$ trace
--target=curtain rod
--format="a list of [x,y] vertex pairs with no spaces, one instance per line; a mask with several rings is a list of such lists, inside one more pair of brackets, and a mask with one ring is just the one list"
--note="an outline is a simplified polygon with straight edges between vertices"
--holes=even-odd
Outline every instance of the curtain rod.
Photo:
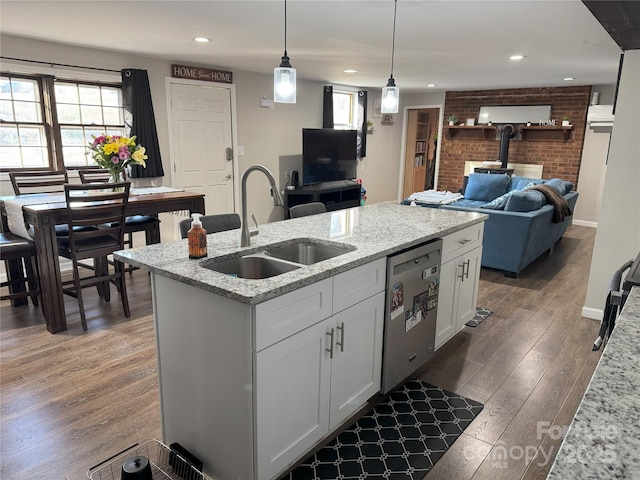
[[121,73],[121,70],[116,70],[93,67],[75,65],[41,61],[24,59],[10,57],[0,56],[0,59],[7,60],[17,61],[29,63],[48,65],[52,67],[54,66],[65,67],[77,68],[82,69],[102,71],[116,73]]

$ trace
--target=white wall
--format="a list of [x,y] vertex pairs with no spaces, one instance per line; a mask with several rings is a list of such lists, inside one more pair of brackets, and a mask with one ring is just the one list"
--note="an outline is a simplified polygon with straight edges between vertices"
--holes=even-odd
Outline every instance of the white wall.
[[[611,132],[611,127],[599,127],[593,128],[586,126],[578,183],[576,189],[580,195],[574,212],[573,223],[577,225],[597,227],[600,207],[606,174],[606,164]],[[599,105],[612,105],[615,92],[615,85],[595,85],[591,90],[599,92]]]
[[626,261],[635,258],[640,249],[640,143],[639,139],[640,109],[640,49],[625,52],[609,153],[604,189],[593,253],[583,316],[591,318],[601,319],[608,288],[608,284],[614,271]]

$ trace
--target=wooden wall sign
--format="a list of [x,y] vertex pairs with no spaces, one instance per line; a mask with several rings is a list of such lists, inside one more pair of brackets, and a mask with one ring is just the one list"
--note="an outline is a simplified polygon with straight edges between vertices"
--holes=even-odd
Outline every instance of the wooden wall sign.
[[172,64],[172,77],[195,80],[200,80],[224,83],[233,83],[232,78],[233,74],[229,71],[225,71],[221,70]]

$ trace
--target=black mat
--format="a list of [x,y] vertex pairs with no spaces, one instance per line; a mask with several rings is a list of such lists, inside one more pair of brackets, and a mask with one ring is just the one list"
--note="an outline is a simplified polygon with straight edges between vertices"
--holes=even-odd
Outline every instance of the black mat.
[[410,380],[389,395],[386,401],[379,404],[321,449],[311,456],[289,475],[290,480],[323,480],[327,479],[358,480],[421,480],[464,430],[483,409],[483,405],[477,402],[419,380]]
[[477,307],[475,316],[465,324],[466,326],[475,327],[477,326],[487,318],[493,313],[493,311],[486,309],[482,307]]

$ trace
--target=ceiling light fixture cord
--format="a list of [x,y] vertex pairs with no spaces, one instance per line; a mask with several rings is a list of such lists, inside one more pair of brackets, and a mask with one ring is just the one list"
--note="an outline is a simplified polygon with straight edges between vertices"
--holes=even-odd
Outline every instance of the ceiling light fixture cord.
[[288,56],[287,51],[287,2],[286,0],[284,2],[284,56]]
[[391,77],[393,78],[394,61],[395,45],[396,22],[397,6],[397,0],[394,0],[394,15],[393,28],[392,45],[392,49],[391,70]]

